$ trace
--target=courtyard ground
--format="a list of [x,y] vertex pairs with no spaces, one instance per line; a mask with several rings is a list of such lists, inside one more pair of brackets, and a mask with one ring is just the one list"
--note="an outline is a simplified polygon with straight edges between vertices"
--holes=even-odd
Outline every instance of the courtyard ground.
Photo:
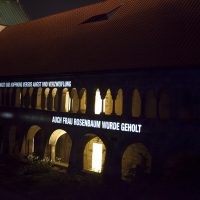
[[12,157],[0,156],[0,200],[9,199],[31,200],[34,199],[57,200],[86,199],[90,200],[101,199],[111,199],[109,200],[122,199],[147,200],[170,200],[176,199],[200,200],[200,189],[196,183],[180,183],[161,181],[156,181],[152,179],[130,183],[128,183],[121,181],[116,181],[112,180],[106,181],[99,175],[83,173],[75,174],[68,173],[66,170],[54,167],[31,165],[27,162],[21,161]]

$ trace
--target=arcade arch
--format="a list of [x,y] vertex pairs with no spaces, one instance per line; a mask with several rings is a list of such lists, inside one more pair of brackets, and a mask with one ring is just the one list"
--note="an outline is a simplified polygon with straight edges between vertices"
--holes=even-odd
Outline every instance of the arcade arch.
[[15,105],[16,107],[20,107],[21,105],[21,89],[19,88],[18,87],[15,91]]
[[121,116],[123,113],[123,90],[121,89],[119,89],[115,100],[115,114],[119,116]]
[[44,109],[47,110],[48,110],[48,107],[49,103],[48,101],[49,97],[48,99],[50,90],[51,89],[47,88],[44,90]]
[[87,98],[87,91],[84,87],[83,89],[82,87],[81,93],[80,97],[81,95],[80,104],[80,112],[84,114],[85,113],[86,113]]
[[52,111],[56,111],[56,103],[57,97],[56,99],[57,95],[57,88],[55,88],[52,90],[52,94],[51,105],[51,109]]
[[34,125],[30,127],[26,136],[24,139],[24,141],[22,147],[22,154],[24,153],[26,155],[31,155],[33,154],[42,158],[43,158],[45,151],[44,153],[45,147],[45,138],[43,133],[41,127],[37,126],[38,125]]
[[157,101],[155,93],[153,90],[148,90],[146,95],[145,104],[145,114],[146,118],[150,118],[152,119],[157,117]]
[[94,110],[95,112],[93,113],[97,114],[101,114],[102,110],[102,101],[101,94],[99,88],[96,90],[95,97],[95,103]]
[[147,148],[141,143],[136,143],[134,144],[130,144],[125,150],[122,157],[122,164],[121,171],[122,179],[125,180],[131,180],[137,177],[142,176],[146,174],[149,174],[151,170],[151,156]]
[[26,107],[26,100],[27,88],[23,88],[22,91],[22,107]]
[[8,104],[9,106],[13,106],[13,100],[12,102],[13,98],[12,100],[13,92],[13,88],[10,88],[8,94]]
[[106,148],[103,142],[98,136],[92,134],[88,134],[84,137],[86,137],[90,140],[86,143],[84,150],[83,159],[83,170],[88,171],[92,171],[98,173],[102,173],[106,155]]
[[37,93],[36,105],[36,109],[41,109],[42,97],[42,93],[43,89],[42,88],[38,88]]
[[113,111],[113,101],[111,91],[109,88],[106,93],[106,95],[103,101],[103,111],[105,114],[106,115],[111,115]]
[[170,115],[170,100],[169,96],[166,92],[162,91],[160,95],[158,108],[159,110],[159,117],[162,119],[169,119]]
[[76,88],[73,88],[71,92],[71,109],[72,113],[77,113],[79,110],[79,98]]
[[63,165],[67,167],[69,166],[69,161],[72,144],[72,142],[71,138],[68,133],[64,130],[60,129],[56,129],[51,135],[49,140],[50,150],[50,158],[54,163]]
[[29,88],[29,92],[28,90],[29,98],[28,96],[29,100],[28,102],[29,108],[33,108],[32,107],[33,98],[32,100],[34,88]]
[[132,116],[135,117],[140,117],[141,115],[141,107],[142,103],[140,93],[138,89],[134,89],[132,95]]
[[61,107],[61,112],[69,112],[71,107],[71,100],[69,92],[70,91],[66,88],[65,87],[62,91]]

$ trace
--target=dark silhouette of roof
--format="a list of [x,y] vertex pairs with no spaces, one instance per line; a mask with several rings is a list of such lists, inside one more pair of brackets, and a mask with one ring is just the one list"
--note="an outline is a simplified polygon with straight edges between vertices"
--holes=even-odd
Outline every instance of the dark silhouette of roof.
[[55,73],[65,73],[89,71],[114,70],[125,69],[141,69],[185,67],[198,67],[200,64],[200,2],[195,0],[145,0],[109,0],[103,2],[33,21],[4,29],[0,34],[0,55],[1,75],[13,75]]

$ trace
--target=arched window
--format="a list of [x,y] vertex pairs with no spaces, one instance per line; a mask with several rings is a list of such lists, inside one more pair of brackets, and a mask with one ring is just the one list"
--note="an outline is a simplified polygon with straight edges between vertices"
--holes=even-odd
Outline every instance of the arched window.
[[168,94],[166,92],[162,92],[160,95],[159,104],[159,117],[162,119],[169,119],[170,115],[170,100]]
[[113,110],[113,101],[111,93],[111,91],[109,88],[106,93],[105,99],[103,101],[103,113],[104,111],[105,115],[109,115],[112,114]]
[[48,101],[49,97],[48,99],[50,90],[49,88],[46,88],[44,92],[45,99],[44,102],[44,109],[47,110],[48,110],[48,107],[49,103]]
[[141,115],[141,103],[142,105],[141,101],[141,97],[139,92],[138,89],[134,89],[133,91],[132,98],[132,116],[135,117],[140,117]]
[[29,101],[28,102],[29,108],[32,108],[32,102],[33,92],[34,88],[29,88]]
[[119,89],[116,97],[115,104],[115,111],[116,115],[121,116],[123,113],[123,90],[121,89]]
[[16,89],[15,98],[15,105],[16,107],[20,107],[21,105],[21,89],[19,88]]
[[141,176],[147,174],[149,174],[151,171],[151,156],[148,150],[144,145],[140,143],[135,143],[137,144],[132,144],[127,147],[124,152],[122,158],[122,179],[131,181],[132,180],[137,176]]
[[71,92],[71,102],[72,108],[71,109],[72,113],[77,113],[79,110],[79,99],[78,94],[76,88],[73,88]]
[[62,90],[62,94],[61,107],[61,112],[69,112],[71,107],[71,100],[69,92],[67,88],[65,88]]
[[8,95],[8,89],[10,88],[4,88],[3,91],[3,105],[6,106],[8,105],[8,100],[7,95],[8,97],[7,93]]
[[36,105],[36,109],[41,109],[42,95],[42,91],[43,89],[42,88],[38,88],[37,94]]
[[56,100],[57,90],[57,88],[54,88],[52,91],[52,102],[51,109],[52,111],[56,111],[56,105],[55,107],[56,103],[55,105]]
[[82,113],[86,113],[87,98],[87,92],[85,88],[84,87],[81,91],[80,107],[81,114]]
[[93,113],[97,114],[101,114],[102,110],[102,103],[101,94],[99,89],[96,90],[95,99],[95,112]]
[[22,106],[25,107],[26,107],[26,98],[27,88],[23,88],[22,91]]
[[146,95],[145,104],[145,114],[146,118],[156,118],[157,116],[157,100],[155,94],[153,90],[149,90]]
[[8,104],[9,106],[13,106],[13,100],[12,102],[13,98],[12,100],[13,94],[13,88],[9,88],[9,92],[8,96],[9,94],[8,99]]

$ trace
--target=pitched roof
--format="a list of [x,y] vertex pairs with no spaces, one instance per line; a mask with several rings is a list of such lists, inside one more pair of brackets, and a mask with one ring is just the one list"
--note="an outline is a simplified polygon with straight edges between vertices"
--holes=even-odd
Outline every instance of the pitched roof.
[[29,21],[29,20],[24,11],[20,6],[20,4],[16,2],[18,1],[12,0],[1,0],[0,3],[0,24],[5,25],[13,25],[23,23]]
[[[67,73],[85,71],[93,71],[108,70],[168,67],[199,66],[200,62],[200,58],[199,54],[200,50],[200,2],[195,0],[166,0],[162,1],[158,0],[109,0],[103,2],[33,21],[8,28],[0,33],[0,56],[2,69],[0,74],[5,75],[53,73]],[[117,9],[112,13],[115,8]]]

